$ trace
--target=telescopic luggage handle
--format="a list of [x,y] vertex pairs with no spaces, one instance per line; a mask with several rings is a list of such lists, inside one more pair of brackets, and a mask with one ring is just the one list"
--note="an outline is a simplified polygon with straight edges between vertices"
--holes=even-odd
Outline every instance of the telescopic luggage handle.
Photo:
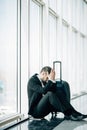
[[62,81],[62,62],[60,61],[53,61],[53,68],[55,71],[56,75],[55,79],[59,81]]

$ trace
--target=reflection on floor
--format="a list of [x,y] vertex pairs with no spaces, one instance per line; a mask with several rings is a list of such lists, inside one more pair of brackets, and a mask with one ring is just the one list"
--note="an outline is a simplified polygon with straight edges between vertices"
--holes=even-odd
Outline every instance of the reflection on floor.
[[59,118],[55,118],[49,121],[45,119],[44,120],[40,120],[36,121],[38,120],[34,120],[30,122],[29,122],[28,126],[29,130],[51,130],[63,121],[63,119]]
[[[57,129],[62,130],[87,130],[87,119],[86,119],[82,121],[72,121],[68,120],[67,122],[67,120],[63,120],[63,115],[60,114],[60,117],[59,115],[58,113],[58,117],[53,119],[52,118],[51,120],[49,115],[46,119],[38,120],[33,119],[35,120],[29,120],[14,127],[8,129],[11,130],[59,130]],[[83,114],[87,114],[87,95],[83,95],[85,96],[82,96],[74,100],[72,100],[71,104],[72,102],[72,104],[76,109],[77,110],[83,113]]]
[[44,119],[39,120],[35,119],[31,120],[33,119],[31,119],[24,122],[19,125],[15,126],[11,128],[8,128],[8,130],[51,130],[61,123],[64,119],[62,118],[54,118],[52,119],[48,119],[50,120]]

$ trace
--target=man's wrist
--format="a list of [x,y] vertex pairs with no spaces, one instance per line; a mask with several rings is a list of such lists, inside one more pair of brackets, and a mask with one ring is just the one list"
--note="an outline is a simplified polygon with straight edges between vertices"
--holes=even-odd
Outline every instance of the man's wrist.
[[52,79],[48,79],[54,83],[56,83],[56,81]]

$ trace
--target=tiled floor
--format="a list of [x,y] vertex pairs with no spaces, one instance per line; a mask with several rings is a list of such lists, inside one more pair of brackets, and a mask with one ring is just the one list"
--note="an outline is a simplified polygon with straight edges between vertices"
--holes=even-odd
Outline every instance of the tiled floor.
[[[50,119],[50,115],[45,118],[47,119],[43,120],[29,120],[23,123],[21,123],[21,124],[11,128],[8,129],[11,130],[87,130],[87,119],[86,119],[82,121],[72,121],[68,120],[70,121],[63,120],[63,114],[58,114],[58,118],[51,120]],[[76,109],[77,110],[83,113],[83,114],[87,114],[87,95],[83,95],[85,96],[82,96],[74,100],[72,100],[71,104],[72,102],[72,104]]]
[[83,121],[77,121],[79,122],[75,121],[65,121],[67,120],[64,121],[59,125],[55,128],[52,130],[87,130],[87,120]]
[[[86,119],[82,121],[68,121],[64,120],[61,124],[54,128],[53,130],[87,130],[87,119]],[[87,95],[83,95],[85,96],[82,96],[74,100],[72,100],[72,104],[76,109],[77,110],[83,113],[83,114],[87,114]]]

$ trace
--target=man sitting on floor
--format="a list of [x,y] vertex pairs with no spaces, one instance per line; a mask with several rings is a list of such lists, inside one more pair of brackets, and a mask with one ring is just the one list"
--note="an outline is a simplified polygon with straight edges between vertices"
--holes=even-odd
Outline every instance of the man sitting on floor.
[[40,74],[36,74],[31,77],[28,82],[28,88],[27,86],[28,96],[29,110],[28,114],[31,115],[36,118],[42,118],[49,114],[50,112],[55,111],[62,112],[64,114],[64,118],[66,119],[75,120],[73,121],[82,120],[86,118],[87,118],[87,115],[82,114],[79,112],[75,110],[75,109],[69,102],[62,91],[57,90],[57,88],[55,80],[55,72],[51,67],[47,66],[46,66],[41,69]]

